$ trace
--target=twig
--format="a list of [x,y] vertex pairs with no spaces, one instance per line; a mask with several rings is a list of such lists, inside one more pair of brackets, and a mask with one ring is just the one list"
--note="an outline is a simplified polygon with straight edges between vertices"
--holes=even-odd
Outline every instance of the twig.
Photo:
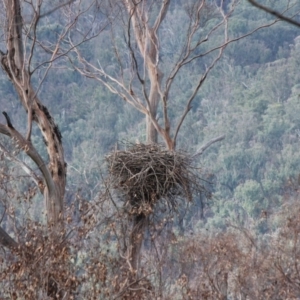
[[209,141],[198,149],[192,156],[192,158],[193,158],[199,155],[202,155],[204,151],[208,148],[213,144],[224,139],[225,137],[225,135],[221,135],[223,136],[220,136],[216,138],[214,138]]

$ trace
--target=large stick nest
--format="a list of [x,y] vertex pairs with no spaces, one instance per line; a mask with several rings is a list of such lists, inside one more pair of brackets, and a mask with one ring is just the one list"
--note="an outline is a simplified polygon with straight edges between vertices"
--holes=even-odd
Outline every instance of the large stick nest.
[[204,190],[198,175],[200,169],[195,169],[192,165],[192,161],[186,153],[165,150],[161,145],[153,145],[136,144],[130,146],[129,149],[121,151],[115,151],[106,157],[109,169],[111,183],[115,189],[121,193],[125,201],[125,205],[129,210],[130,214],[137,215],[143,214],[148,215],[152,213],[155,204],[160,200],[164,199],[171,209],[176,209],[177,199],[184,198],[191,202],[194,190],[200,191]]

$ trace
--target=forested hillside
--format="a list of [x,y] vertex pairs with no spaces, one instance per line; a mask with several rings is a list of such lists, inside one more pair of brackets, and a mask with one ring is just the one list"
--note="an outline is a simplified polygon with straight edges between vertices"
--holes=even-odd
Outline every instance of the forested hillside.
[[[300,180],[300,28],[279,20],[245,1],[206,1],[207,5],[201,13],[199,31],[193,38],[202,40],[219,21],[218,10],[222,7],[225,14],[234,9],[228,16],[228,45],[199,88],[178,134],[175,149],[188,154],[203,181],[203,191],[193,193],[193,200],[175,209],[170,215],[161,211],[148,222],[156,225],[146,230],[143,244],[141,278],[137,280],[149,294],[145,299],[247,299],[286,299],[300,296],[298,266],[299,217],[291,214],[299,209],[297,203]],[[120,195],[113,191],[109,195],[111,202],[101,198],[109,189],[107,177],[109,172],[106,157],[114,151],[127,149],[133,145],[146,143],[148,136],[144,114],[106,87],[110,75],[121,80],[120,64],[128,60],[128,66],[123,65],[122,74],[129,83],[132,59],[126,46],[127,23],[114,10],[113,1],[101,1],[107,3],[98,10],[84,7],[88,12],[73,33],[70,25],[69,40],[79,41],[79,37],[90,26],[93,37],[87,39],[76,47],[86,62],[108,73],[100,79],[88,75],[92,67],[81,62],[79,56],[73,49],[55,60],[45,74],[48,64],[40,65],[54,54],[41,47],[35,47],[32,62],[33,68],[40,66],[32,75],[31,84],[59,127],[67,170],[67,183],[64,201],[72,217],[67,230],[76,232],[67,269],[75,270],[79,293],[73,298],[63,298],[60,293],[59,299],[130,299],[123,290],[128,282],[118,273],[126,262],[126,258],[118,256],[121,232],[130,231],[130,221],[124,228],[119,210],[121,205]],[[5,153],[5,149],[13,153],[15,144],[6,137],[1,137],[1,194],[0,217],[1,225],[11,236],[25,242],[29,235],[24,235],[24,228],[37,228],[42,232],[46,226],[42,194],[37,192],[27,197],[35,186],[17,166],[13,158]],[[179,121],[201,75],[205,73],[215,58],[210,50],[219,45],[224,38],[224,31],[218,28],[213,30],[213,38],[203,42],[194,54],[197,58],[186,64],[176,76],[169,94],[168,114],[172,130]],[[165,17],[157,34],[160,42],[159,60],[163,81],[181,54],[180,50],[186,38],[191,12],[191,1],[171,0]],[[18,99],[18,95],[4,70],[0,74],[0,103],[2,111],[7,112],[13,125],[21,134],[26,135],[27,113]],[[48,46],[54,43],[67,23],[66,17],[72,3],[40,19],[36,32],[36,39]],[[2,264],[1,270],[15,275],[3,279],[3,299],[31,299],[11,292],[24,278],[6,262]],[[266,1],[269,6],[298,20],[300,7],[296,0],[287,10],[287,1]],[[33,123],[31,142],[45,161],[49,162],[41,130]],[[24,151],[18,150],[12,155],[37,170]],[[130,83],[132,93],[143,94],[139,80],[134,77]],[[215,138],[225,135],[224,139],[214,143],[201,154],[197,154],[202,145]],[[160,126],[164,126],[164,107],[159,105],[155,117]],[[98,265],[98,271],[90,270],[89,284],[84,282],[85,266]],[[136,69],[143,73],[143,57],[136,55]],[[30,6],[23,4],[23,19],[31,17]],[[41,14],[50,10],[53,5],[45,1]],[[5,49],[5,30],[3,29],[0,49]],[[153,5],[151,18],[159,13],[159,6]],[[236,285],[225,276],[240,276]],[[276,289],[276,281],[282,274],[282,284]],[[3,28],[5,23],[4,9],[0,16]],[[246,269],[257,275],[256,280],[246,273]],[[282,243],[291,246],[283,249],[278,239],[283,237]],[[158,141],[164,148],[164,139],[159,134]],[[62,42],[60,50],[68,48],[67,42]],[[256,262],[251,261],[256,250],[258,254]],[[7,118],[1,115],[0,122],[6,124]],[[150,83],[146,82],[144,87],[149,89]],[[270,252],[278,246],[279,252]],[[289,263],[287,257],[293,257],[293,261]],[[82,212],[87,214],[80,220]],[[17,278],[19,283],[11,284]],[[257,289],[261,279],[261,289]],[[117,54],[116,45],[121,52]]]
[[[300,129],[298,120],[299,84],[298,66],[299,62],[299,28],[280,22],[228,46],[222,59],[211,73],[198,94],[187,120],[184,124],[179,136],[178,147],[193,154],[208,139],[224,133],[226,138],[205,151],[204,155],[197,158],[201,166],[214,176],[213,182],[214,196],[210,203],[213,210],[220,206],[221,210],[216,211],[215,220],[219,225],[232,211],[232,206],[243,210],[252,217],[258,217],[262,209],[273,210],[280,204],[286,190],[298,184],[299,164],[298,146]],[[70,67],[61,69],[52,68],[42,87],[41,93],[45,103],[59,124],[68,165],[68,181],[69,189],[93,189],[100,179],[99,171],[103,163],[103,158],[119,143],[145,141],[145,126],[143,116],[97,82],[84,78]],[[235,37],[245,34],[260,25],[269,23],[272,18],[244,2],[238,6],[230,22],[230,34]],[[163,34],[166,40],[161,58],[165,65],[172,62],[173,43],[179,43],[184,11],[180,5],[175,5],[170,16],[165,21]],[[172,94],[174,105],[170,108],[173,119],[177,117],[177,111],[183,110],[187,98],[192,88],[191,84],[197,74],[197,68],[205,68],[205,60],[199,64],[190,66],[178,79],[176,93]],[[104,33],[83,46],[83,55],[93,61],[103,60],[113,68],[114,62],[107,36]],[[12,100],[16,97],[6,78],[2,74],[1,87],[3,109],[9,112],[14,123],[21,131],[23,126],[19,103]],[[51,34],[51,28],[41,28],[41,38]],[[33,137],[37,145],[44,143],[37,137]]]

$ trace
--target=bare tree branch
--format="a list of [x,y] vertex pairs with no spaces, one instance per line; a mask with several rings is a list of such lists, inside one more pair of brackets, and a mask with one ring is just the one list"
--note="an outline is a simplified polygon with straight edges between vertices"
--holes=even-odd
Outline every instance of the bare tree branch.
[[[229,44],[244,38],[263,28],[273,25],[277,20],[260,26],[241,36],[234,38],[228,37],[228,21],[239,1],[234,1],[229,11],[225,12],[222,5],[210,5],[205,1],[199,0],[192,3],[188,14],[189,22],[187,30],[187,38],[178,59],[165,78],[162,70],[164,68],[159,56],[162,49],[161,42],[162,37],[158,35],[159,29],[169,10],[170,1],[161,1],[157,15],[151,15],[153,10],[154,2],[123,0],[124,7],[127,12],[127,26],[125,33],[126,50],[131,58],[131,65],[128,67],[128,60],[119,48],[114,38],[112,37],[113,49],[119,64],[120,74],[109,72],[109,68],[102,67],[99,61],[97,66],[83,58],[78,48],[74,46],[74,51],[78,57],[79,65],[75,65],[77,62],[71,59],[75,69],[85,76],[92,78],[100,82],[112,92],[144,114],[146,118],[146,139],[148,143],[157,142],[157,135],[161,136],[168,149],[175,149],[179,130],[191,108],[191,105],[210,72],[222,56],[225,49]],[[171,105],[169,95],[176,78],[181,70],[188,64],[209,55],[212,56],[211,61],[204,72],[200,75],[191,95],[186,101],[186,106],[177,124],[170,124],[168,107]],[[202,52],[200,48],[204,42],[212,39],[222,28],[224,32],[224,39],[217,46],[213,46]],[[215,23],[212,27],[206,28],[208,32],[204,36],[205,21],[202,20],[209,10],[213,12],[212,17]],[[163,120],[163,125],[156,119],[158,104],[162,104]],[[130,78],[124,78],[125,71],[130,70]],[[120,14],[124,14],[124,10],[120,9]],[[199,33],[201,38],[197,41]],[[139,86],[134,86],[135,82]]]
[[71,4],[74,2],[75,2],[75,0],[72,0],[68,1],[59,5],[48,11],[42,14],[40,14],[40,18],[42,18],[49,15],[63,7]]
[[177,126],[175,130],[174,139],[174,143],[176,144],[177,137],[180,129],[188,113],[191,109],[191,105],[199,90],[206,79],[208,74],[212,70],[215,65],[220,59],[222,56],[225,47],[220,49],[219,54],[207,69],[200,79],[198,83],[192,94],[187,102],[187,104],[183,113]]
[[41,188],[40,187],[39,185],[41,180],[35,173],[27,164],[23,162],[13,155],[0,143],[0,151],[2,151],[5,155],[7,157],[12,161],[13,161],[19,165],[20,165],[23,170],[30,176],[37,186],[37,187]]
[[192,156],[193,157],[195,157],[203,154],[203,152],[207,149],[213,144],[222,140],[225,138],[225,135],[222,135],[212,139],[199,148]]
[[300,27],[300,22],[298,22],[294,20],[291,18],[284,16],[283,14],[268,7],[260,4],[253,0],[248,0],[252,5],[274,16],[281,20],[282,20],[298,27]]
[[[32,144],[31,142],[26,139],[13,127],[11,127],[7,126],[7,130],[9,134],[9,135],[16,143],[19,149],[23,150],[35,163],[40,170],[43,175],[50,194],[50,198],[57,197],[57,191],[50,172],[48,168],[43,160]],[[6,131],[2,129],[4,125],[0,124],[0,132],[4,132]]]

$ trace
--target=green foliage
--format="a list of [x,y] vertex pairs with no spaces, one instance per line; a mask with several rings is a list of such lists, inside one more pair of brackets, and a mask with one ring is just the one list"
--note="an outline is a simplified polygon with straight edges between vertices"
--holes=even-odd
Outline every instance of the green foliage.
[[257,181],[251,180],[246,180],[245,182],[241,184],[235,189],[235,193],[234,195],[238,202],[241,202],[241,206],[244,208],[248,215],[254,218],[255,218],[259,217],[261,204],[264,198],[264,195],[262,189],[260,185]]

